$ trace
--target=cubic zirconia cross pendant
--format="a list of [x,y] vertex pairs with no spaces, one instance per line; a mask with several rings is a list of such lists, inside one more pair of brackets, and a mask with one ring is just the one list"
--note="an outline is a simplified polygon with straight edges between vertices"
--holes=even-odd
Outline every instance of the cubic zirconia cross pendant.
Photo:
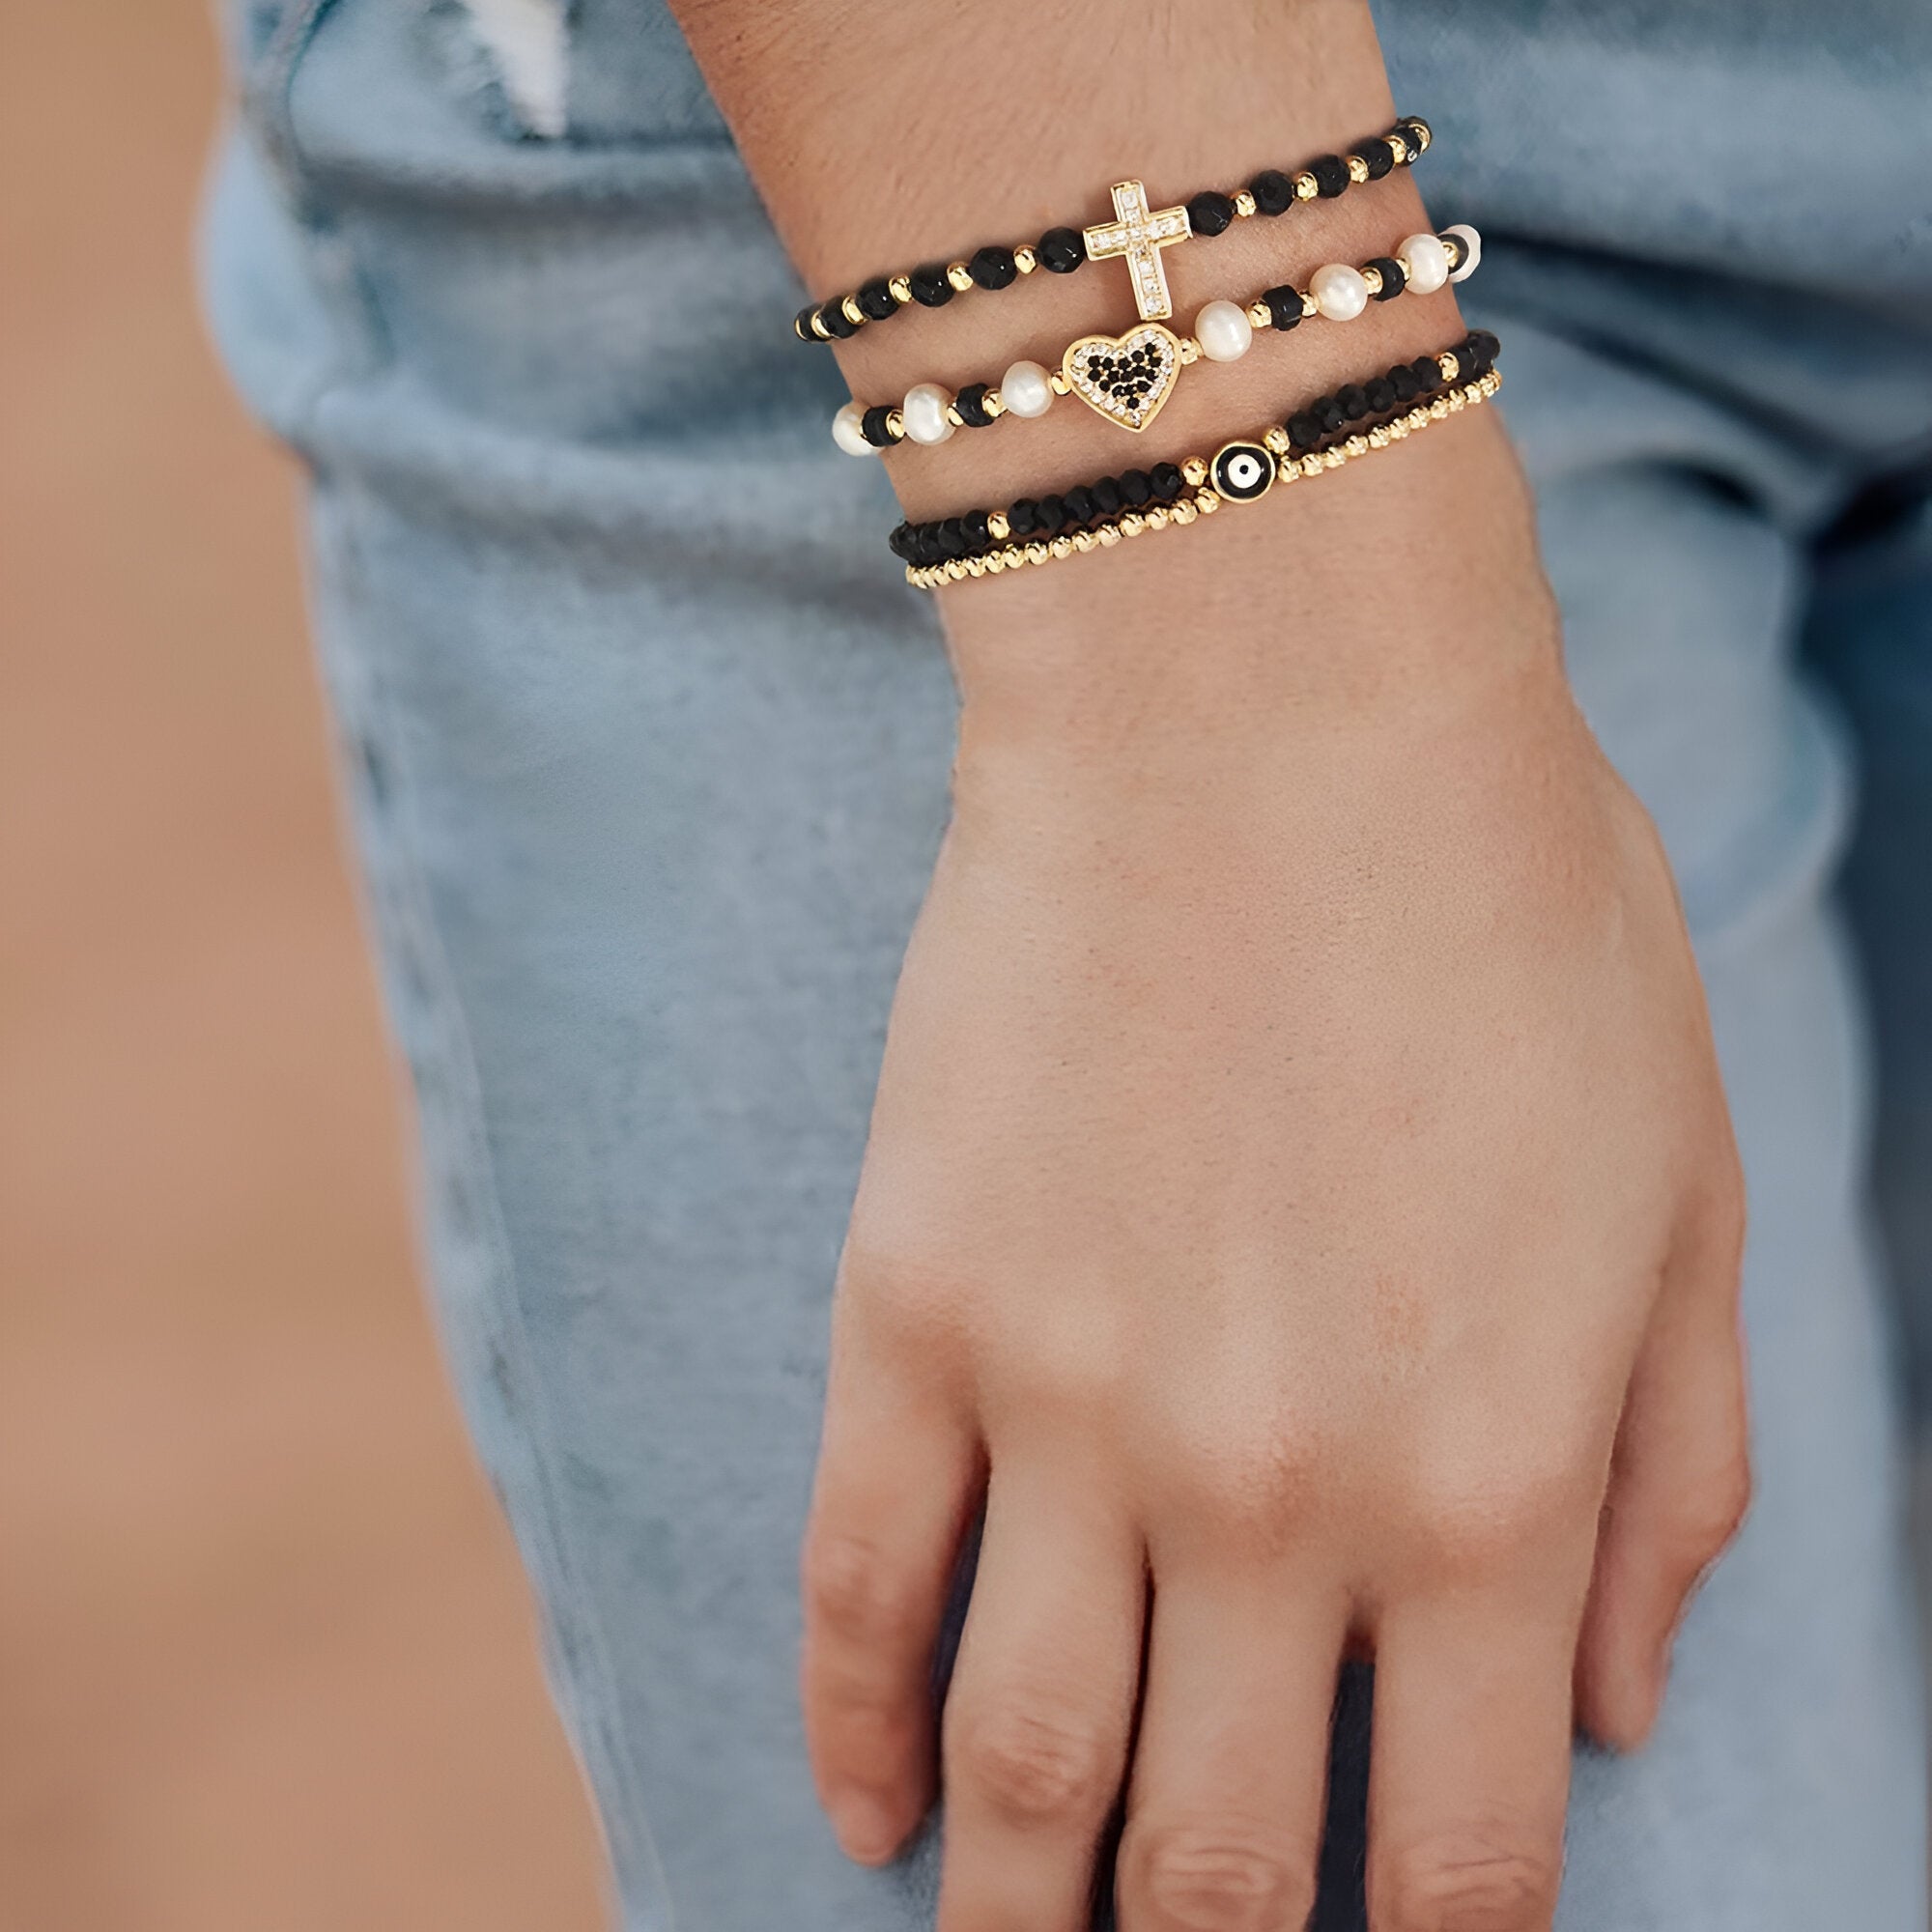
[[1123,258],[1129,267],[1138,312],[1142,320],[1167,320],[1173,309],[1160,251],[1191,236],[1191,222],[1184,205],[1151,212],[1143,184],[1136,180],[1114,184],[1111,192],[1117,218],[1083,230],[1087,257],[1094,262]]

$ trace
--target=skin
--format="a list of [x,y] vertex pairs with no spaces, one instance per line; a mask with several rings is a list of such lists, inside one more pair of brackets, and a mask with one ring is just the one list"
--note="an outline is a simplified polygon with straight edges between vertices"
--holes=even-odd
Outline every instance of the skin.
[[[1312,486],[1097,556],[941,593],[962,704],[952,822],[903,969],[838,1287],[823,1447],[804,1561],[804,1698],[815,1776],[840,1844],[867,1863],[892,1858],[944,1786],[948,1810],[939,1932],[1084,1932],[1097,1838],[1124,1791],[1118,1901],[1125,1932],[1292,1932],[1311,1908],[1334,1675],[1350,1651],[1377,1662],[1368,1881],[1375,1932],[1532,1932],[1552,1920],[1573,1729],[1634,1749],[1653,1724],[1683,1604],[1741,1520],[1748,1486],[1738,1293],[1743,1190],[1697,977],[1657,837],[1573,706],[1522,483],[1493,411],[1477,411]],[[1353,1],[1121,11],[1071,0],[1032,8],[1016,60],[988,62],[985,8],[686,0],[683,20],[810,287],[828,291],[987,236],[1036,234],[1131,171],[1159,198],[1340,146],[1394,119],[1367,13]],[[1448,294],[1395,302],[1188,379],[1140,444],[1073,407],[890,460],[902,501],[922,515],[1205,448],[1337,382],[1458,338]],[[1124,316],[1124,275],[1096,269],[865,331],[840,353],[856,395],[890,398],[923,377],[958,384]],[[1407,175],[1168,256],[1178,310],[1390,246],[1425,221]],[[939,1735],[926,1692],[932,1649],[961,1535],[984,1507],[980,1567]],[[945,78],[911,115],[858,113],[910,75]],[[1108,84],[1071,93],[1060,48],[1104,48]]]

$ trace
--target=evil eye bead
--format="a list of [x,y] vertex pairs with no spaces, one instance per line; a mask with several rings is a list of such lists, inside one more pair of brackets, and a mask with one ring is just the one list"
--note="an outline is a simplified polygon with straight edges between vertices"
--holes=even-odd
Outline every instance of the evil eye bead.
[[1258,442],[1235,441],[1224,446],[1213,458],[1209,474],[1214,493],[1223,500],[1242,503],[1254,501],[1265,494],[1275,478],[1275,460],[1268,450]]

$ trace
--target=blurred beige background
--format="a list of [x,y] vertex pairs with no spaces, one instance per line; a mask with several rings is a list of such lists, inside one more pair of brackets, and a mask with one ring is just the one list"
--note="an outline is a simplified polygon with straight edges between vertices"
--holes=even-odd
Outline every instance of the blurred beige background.
[[220,85],[205,0],[5,0],[0,15],[0,1932],[341,1932],[344,1927],[574,1932],[600,1923],[595,1831],[539,1677],[529,1609],[507,1536],[465,1446],[412,1278],[392,1084],[342,865],[298,600],[291,470],[241,418],[204,345],[189,286],[192,205]]

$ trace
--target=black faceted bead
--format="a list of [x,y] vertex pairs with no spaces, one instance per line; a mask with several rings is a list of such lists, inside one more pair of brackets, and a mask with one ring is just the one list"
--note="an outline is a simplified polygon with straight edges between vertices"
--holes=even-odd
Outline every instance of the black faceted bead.
[[1065,500],[1060,495],[1050,495],[1037,501],[1035,514],[1036,530],[1049,536],[1059,531],[1070,520]]
[[1333,198],[1343,194],[1351,183],[1345,159],[1338,156],[1328,155],[1320,157],[1310,163],[1307,171],[1315,177],[1321,198]]
[[840,305],[842,298],[823,303],[817,312],[820,325],[828,335],[838,339],[847,339],[857,333],[858,327],[845,316]]
[[1282,285],[1266,291],[1263,298],[1268,308],[1274,329],[1285,331],[1299,326],[1304,317],[1303,305],[1300,292],[1291,285]]
[[1413,401],[1419,392],[1419,385],[1412,369],[1406,365],[1400,365],[1390,371],[1388,379],[1397,403],[1406,404]]
[[1313,406],[1313,411],[1324,432],[1331,433],[1338,432],[1346,426],[1347,416],[1337,398],[1329,397],[1322,399]]
[[1122,495],[1127,504],[1135,508],[1143,507],[1151,500],[1153,495],[1151,480],[1147,472],[1136,469],[1130,469],[1123,472],[1119,480]]
[[1380,180],[1391,172],[1395,164],[1394,151],[1385,137],[1378,137],[1360,146],[1358,153],[1366,165],[1370,181]]
[[913,561],[916,545],[915,536],[909,526],[902,523],[892,530],[888,539],[889,549],[894,555],[904,561]]
[[989,513],[983,509],[976,509],[963,514],[958,520],[971,545],[976,548],[983,548],[992,541],[989,524]]
[[1295,196],[1292,179],[1278,170],[1264,170],[1250,181],[1248,187],[1260,212],[1269,215],[1279,215],[1293,204]]
[[892,411],[892,406],[881,404],[868,408],[862,416],[861,429],[867,442],[875,448],[887,448],[895,445],[898,439],[894,437],[886,421]]
[[1395,258],[1381,257],[1373,259],[1367,266],[1377,269],[1380,273],[1381,285],[1374,298],[1380,301],[1390,300],[1403,293],[1406,284],[1406,271]]
[[991,385],[984,383],[977,383],[962,388],[953,399],[953,406],[965,425],[976,428],[989,426],[996,418],[985,410],[984,401]]
[[897,306],[892,295],[888,280],[882,276],[864,283],[856,293],[856,301],[862,312],[870,320],[882,320],[892,315]]
[[1120,482],[1112,476],[1102,476],[1090,486],[1091,494],[1099,513],[1110,517],[1118,514],[1122,508],[1124,499]]
[[1371,412],[1378,415],[1387,413],[1395,407],[1396,392],[1388,377],[1377,377],[1363,386]]
[[1009,534],[1014,537],[1022,537],[1030,534],[1035,530],[1037,506],[1033,498],[1019,498],[1009,505],[1006,513],[1008,518]]
[[1184,479],[1178,466],[1170,462],[1155,464],[1149,475],[1153,496],[1158,501],[1169,502],[1177,499],[1184,487]]
[[969,546],[969,541],[962,519],[956,517],[944,520],[938,526],[937,536],[940,549],[945,557],[955,558],[964,555]]
[[1050,272],[1063,275],[1078,269],[1086,259],[1084,241],[1079,231],[1068,227],[1056,227],[1042,236],[1036,250],[1038,260]]
[[1439,363],[1433,356],[1422,356],[1415,359],[1410,366],[1417,380],[1420,393],[1431,394],[1443,383]]
[[1212,237],[1223,233],[1235,220],[1235,208],[1232,199],[1223,193],[1209,190],[1199,193],[1186,204],[1191,229],[1196,236]]
[[1019,275],[1012,249],[998,245],[988,245],[978,250],[967,265],[975,285],[985,290],[999,290],[1009,286]]
[[914,269],[908,278],[914,298],[922,305],[931,308],[942,306],[951,300],[955,293],[948,277],[946,263],[928,263]]
[[1358,421],[1370,412],[1364,390],[1360,385],[1350,384],[1343,387],[1337,394],[1335,400],[1347,421]]
[[1063,501],[1068,521],[1078,525],[1084,525],[1092,521],[1098,512],[1098,507],[1093,491],[1086,485],[1075,485],[1063,494]]
[[812,319],[817,312],[817,303],[805,305],[794,317],[794,330],[801,340],[815,344],[820,339],[810,327]]
[[1297,412],[1286,425],[1293,448],[1303,451],[1311,449],[1320,441],[1322,433],[1321,424],[1313,410]]

